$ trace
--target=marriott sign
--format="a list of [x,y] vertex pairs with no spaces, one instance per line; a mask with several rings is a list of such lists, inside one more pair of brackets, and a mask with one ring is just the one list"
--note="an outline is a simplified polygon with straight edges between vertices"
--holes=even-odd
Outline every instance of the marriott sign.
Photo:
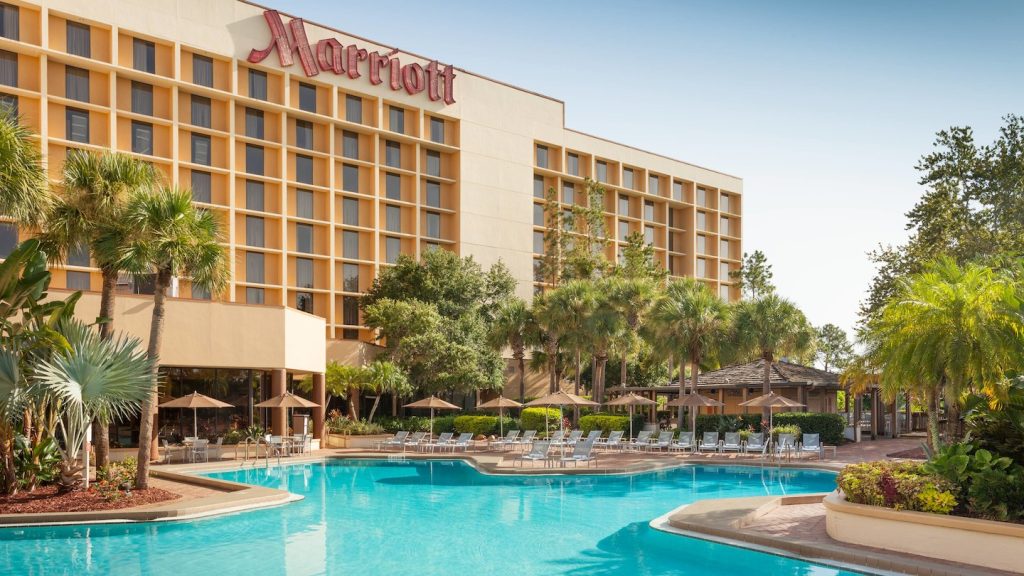
[[297,54],[305,75],[312,78],[322,71],[347,76],[352,79],[361,78],[365,72],[371,84],[379,85],[387,81],[391,90],[404,90],[411,96],[425,91],[432,102],[442,100],[447,104],[455,103],[453,86],[455,75],[453,65],[443,67],[435,60],[423,66],[416,62],[402,65],[397,55],[398,49],[384,54],[376,51],[372,53],[354,44],[345,46],[335,38],[324,39],[311,46],[307,37],[303,20],[299,18],[292,19],[287,25],[291,32],[291,38],[277,10],[266,10],[264,16],[272,37],[268,46],[262,50],[252,49],[246,60],[253,63],[260,63],[276,49],[281,67],[288,67],[294,63],[293,54]]

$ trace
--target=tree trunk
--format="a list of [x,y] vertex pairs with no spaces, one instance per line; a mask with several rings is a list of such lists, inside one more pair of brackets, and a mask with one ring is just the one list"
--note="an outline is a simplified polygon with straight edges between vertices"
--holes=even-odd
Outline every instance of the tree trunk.
[[[575,353],[575,364],[574,387],[574,394],[579,396],[581,391],[581,352],[578,347]],[[574,416],[574,423],[578,423],[580,416],[578,406],[574,406],[573,414]]]
[[523,350],[518,350],[514,356],[516,360],[519,377],[519,403],[525,403],[525,364],[524,357],[525,355]]
[[359,388],[355,386],[349,387],[348,396],[348,416],[351,421],[359,421]]
[[548,356],[549,372],[549,393],[553,393],[557,390],[558,380],[557,352],[558,350],[557,339],[549,336],[546,348],[546,352]]
[[[691,393],[695,394],[698,393],[699,367],[698,360],[695,358],[691,358]],[[691,429],[695,434],[696,428],[696,422],[699,409],[698,407],[691,407]]]
[[17,493],[18,487],[13,453],[14,443],[14,430],[9,426],[3,423],[4,429],[2,433],[3,437],[0,441],[0,470],[2,470],[3,488],[4,495],[13,495]]
[[[772,356],[767,355],[763,357],[764,362],[763,377],[763,386],[762,391],[764,395],[771,394],[770,376],[771,372]],[[771,422],[771,407],[762,407],[762,422]]]
[[596,369],[594,373],[594,388],[596,396],[593,400],[599,403],[604,403],[605,389],[605,370],[608,357],[606,352],[599,352],[595,355],[596,359]]
[[154,420],[158,396],[159,364],[159,355],[161,347],[165,318],[165,307],[166,291],[171,279],[170,270],[160,270],[156,275],[154,291],[154,305],[152,314],[149,344],[147,354],[152,363],[151,372],[151,389],[148,399],[143,403],[140,425],[136,489],[148,489],[148,476],[151,458],[158,453],[158,441],[154,432]]
[[373,405],[372,406],[368,418],[368,423],[372,423],[373,418],[379,404],[381,393],[377,393],[375,396]]
[[930,444],[933,451],[939,451],[941,443],[939,428],[938,407],[938,396],[935,390],[930,390],[926,392],[927,414],[927,421]]
[[[685,382],[685,361],[683,360],[684,356],[680,354],[679,371],[679,398],[682,399],[686,389]],[[680,405],[678,408],[677,423],[679,430],[683,430],[683,424],[685,420],[686,407]]]
[[[105,269],[102,272],[102,285],[99,315],[97,319],[101,339],[108,340],[113,336],[113,322],[115,291],[118,275],[116,271]],[[109,465],[109,422],[102,421],[98,417],[93,423],[93,444],[95,451],[95,463],[97,470]]]
[[621,360],[620,373],[620,380],[619,384],[624,387],[626,386],[627,378],[627,358],[625,354]]

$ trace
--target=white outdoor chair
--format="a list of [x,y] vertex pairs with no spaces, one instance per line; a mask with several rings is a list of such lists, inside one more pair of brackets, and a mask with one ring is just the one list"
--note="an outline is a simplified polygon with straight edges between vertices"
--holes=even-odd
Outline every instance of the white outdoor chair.
[[395,433],[394,437],[377,443],[377,449],[386,449],[393,446],[397,447],[404,446],[404,443],[409,435],[409,431],[399,431]]
[[614,449],[621,449],[624,445],[622,440],[624,433],[623,431],[612,431],[607,438],[595,440],[595,446],[598,447],[609,450]]
[[762,456],[765,455],[767,449],[767,445],[764,441],[764,433],[751,433],[744,445],[744,452],[748,454],[753,454],[760,453]]
[[660,450],[664,449],[667,450],[673,443],[674,431],[664,431],[660,432],[656,440],[651,443],[650,448]]
[[823,448],[820,442],[820,434],[803,434],[802,441],[797,448],[797,456],[802,456],[804,453],[817,454],[819,460],[823,459]]
[[201,458],[208,463],[209,459],[209,440],[203,439],[197,439],[192,444],[190,448],[190,458],[192,462],[197,462]]
[[578,442],[574,447],[572,452],[569,456],[565,456],[559,459],[563,466],[568,462],[572,462],[575,468],[580,462],[586,462],[589,468],[590,463],[594,461],[595,458],[593,454],[593,442]]
[[720,452],[728,452],[730,451],[741,452],[743,448],[740,439],[740,432],[725,432],[724,439],[720,447]]
[[668,447],[669,451],[693,451],[695,447],[693,440],[694,436],[694,432],[680,432],[679,439],[674,442]]
[[719,433],[717,432],[705,432],[702,437],[701,441],[696,448],[698,452],[710,451],[715,452],[719,452]]
[[513,463],[519,462],[521,467],[525,461],[535,462],[544,462],[546,467],[549,457],[550,443],[546,441],[538,441],[533,443],[533,444],[529,451],[518,457]]

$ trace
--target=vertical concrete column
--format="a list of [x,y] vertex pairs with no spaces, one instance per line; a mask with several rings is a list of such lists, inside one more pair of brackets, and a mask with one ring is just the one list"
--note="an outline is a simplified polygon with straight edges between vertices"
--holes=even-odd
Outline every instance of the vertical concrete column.
[[718,408],[718,413],[723,415],[726,414],[725,397],[725,392],[724,388],[718,388],[718,396],[717,401],[723,404]]
[[[745,387],[742,390],[742,397],[741,402],[746,402],[749,398],[749,389]],[[749,407],[744,406],[742,410],[742,414],[749,414]]]
[[[287,408],[271,408],[271,433],[274,435],[284,435],[286,431],[286,420]],[[271,397],[278,396],[286,392],[286,370],[282,369],[271,370]]]
[[312,401],[320,406],[313,409],[313,438],[322,440],[324,432],[325,413],[327,408],[326,404],[325,383],[325,374],[321,373],[314,373],[312,383]]

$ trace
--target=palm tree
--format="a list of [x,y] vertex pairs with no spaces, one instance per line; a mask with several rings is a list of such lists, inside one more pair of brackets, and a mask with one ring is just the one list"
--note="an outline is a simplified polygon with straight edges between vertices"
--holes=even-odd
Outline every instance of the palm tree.
[[882,380],[924,392],[928,407],[929,434],[932,448],[939,449],[938,410],[939,397],[944,398],[947,412],[947,437],[958,436],[959,404],[963,393],[981,393],[994,400],[1001,399],[1005,391],[1003,387],[1008,372],[1019,368],[1024,360],[1024,324],[1021,319],[1021,290],[1009,275],[977,264],[959,265],[951,259],[942,258],[926,267],[923,272],[900,280],[895,294],[866,327],[861,336],[871,361],[881,368]]
[[622,277],[613,279],[610,283],[610,296],[612,304],[622,316],[628,330],[625,335],[620,373],[620,385],[626,386],[628,358],[635,353],[639,344],[638,331],[656,299],[658,291],[658,284],[652,279],[648,277]]
[[212,294],[220,293],[227,281],[229,273],[227,255],[221,243],[222,237],[221,224],[216,215],[193,205],[191,191],[169,187],[162,187],[152,194],[136,194],[130,202],[126,216],[130,225],[140,231],[135,242],[123,251],[119,265],[135,274],[155,273],[154,300],[148,350],[148,355],[152,362],[150,392],[143,407],[140,424],[137,489],[146,489],[151,454],[155,453],[153,430],[159,372],[158,358],[161,348],[165,317],[165,305],[167,290],[175,276],[188,276],[193,284],[206,288]]
[[[663,347],[667,347],[682,360],[690,362],[691,380],[690,393],[696,393],[699,379],[700,364],[721,349],[730,334],[730,307],[704,283],[690,278],[683,278],[670,283],[661,298],[655,303],[650,315],[653,338]],[[691,430],[695,430],[697,408],[691,409]],[[680,365],[680,392],[682,392],[685,380],[685,372]],[[681,426],[684,408],[680,405],[678,418]]]
[[533,302],[534,317],[540,334],[539,337],[549,375],[549,393],[557,391],[561,374],[559,358],[560,354],[561,341],[564,335],[563,317],[562,316],[563,310],[552,298],[552,291],[536,295]]
[[373,362],[365,368],[366,374],[365,387],[376,395],[368,419],[368,423],[372,421],[379,404],[381,396],[386,393],[398,396],[406,395],[412,392],[412,387],[406,375],[399,366],[389,361],[378,360]]
[[2,113],[0,117],[0,214],[13,219],[17,223],[29,226],[38,226],[48,212],[52,200],[37,143],[33,139],[33,133],[19,122],[19,118],[9,113]]
[[[358,411],[356,407],[356,400],[358,396],[358,390],[364,386],[367,377],[365,368],[359,366],[345,365],[333,360],[327,363],[324,375],[325,393],[326,397],[325,406],[329,406],[334,397],[350,400],[348,418],[354,420],[358,420]],[[313,388],[313,380],[312,375],[308,375],[297,382],[297,387],[304,393],[310,393]]]
[[499,349],[506,347],[510,347],[518,373],[520,402],[525,401],[525,354],[528,346],[536,337],[536,327],[533,317],[532,312],[526,302],[518,298],[513,298],[500,304],[490,329],[489,340],[491,345]]
[[[46,230],[39,236],[43,246],[53,262],[65,262],[70,251],[80,246],[86,246],[102,273],[102,283],[99,316],[97,320],[101,338],[109,338],[113,332],[113,314],[116,285],[120,274],[126,270],[118,265],[122,252],[134,239],[138,231],[132,228],[125,217],[128,203],[133,194],[150,191],[158,179],[157,172],[151,165],[133,157],[119,153],[98,154],[75,150],[70,153],[63,166],[61,190],[47,219]],[[97,466],[102,467],[108,463],[109,439],[108,422],[98,421],[93,426]]]
[[590,350],[590,339],[586,331],[586,324],[593,313],[597,301],[593,282],[588,280],[574,280],[561,285],[550,292],[551,308],[556,311],[555,316],[559,323],[563,335],[562,348],[571,353],[574,360],[574,394],[580,394],[583,355]]
[[[789,300],[772,293],[755,299],[741,301],[736,307],[734,317],[734,328],[739,349],[748,351],[763,361],[763,394],[771,393],[770,379],[771,367],[778,357],[785,355],[798,355],[805,352],[812,344],[814,337],[814,331],[803,313]],[[765,422],[770,418],[770,408],[764,407],[762,413]]]
[[586,337],[595,360],[593,373],[592,398],[595,402],[603,403],[605,394],[605,369],[610,354],[623,341],[626,327],[624,319],[615,306],[611,297],[610,280],[601,280],[594,283],[595,299],[592,311],[585,320],[582,334]]

